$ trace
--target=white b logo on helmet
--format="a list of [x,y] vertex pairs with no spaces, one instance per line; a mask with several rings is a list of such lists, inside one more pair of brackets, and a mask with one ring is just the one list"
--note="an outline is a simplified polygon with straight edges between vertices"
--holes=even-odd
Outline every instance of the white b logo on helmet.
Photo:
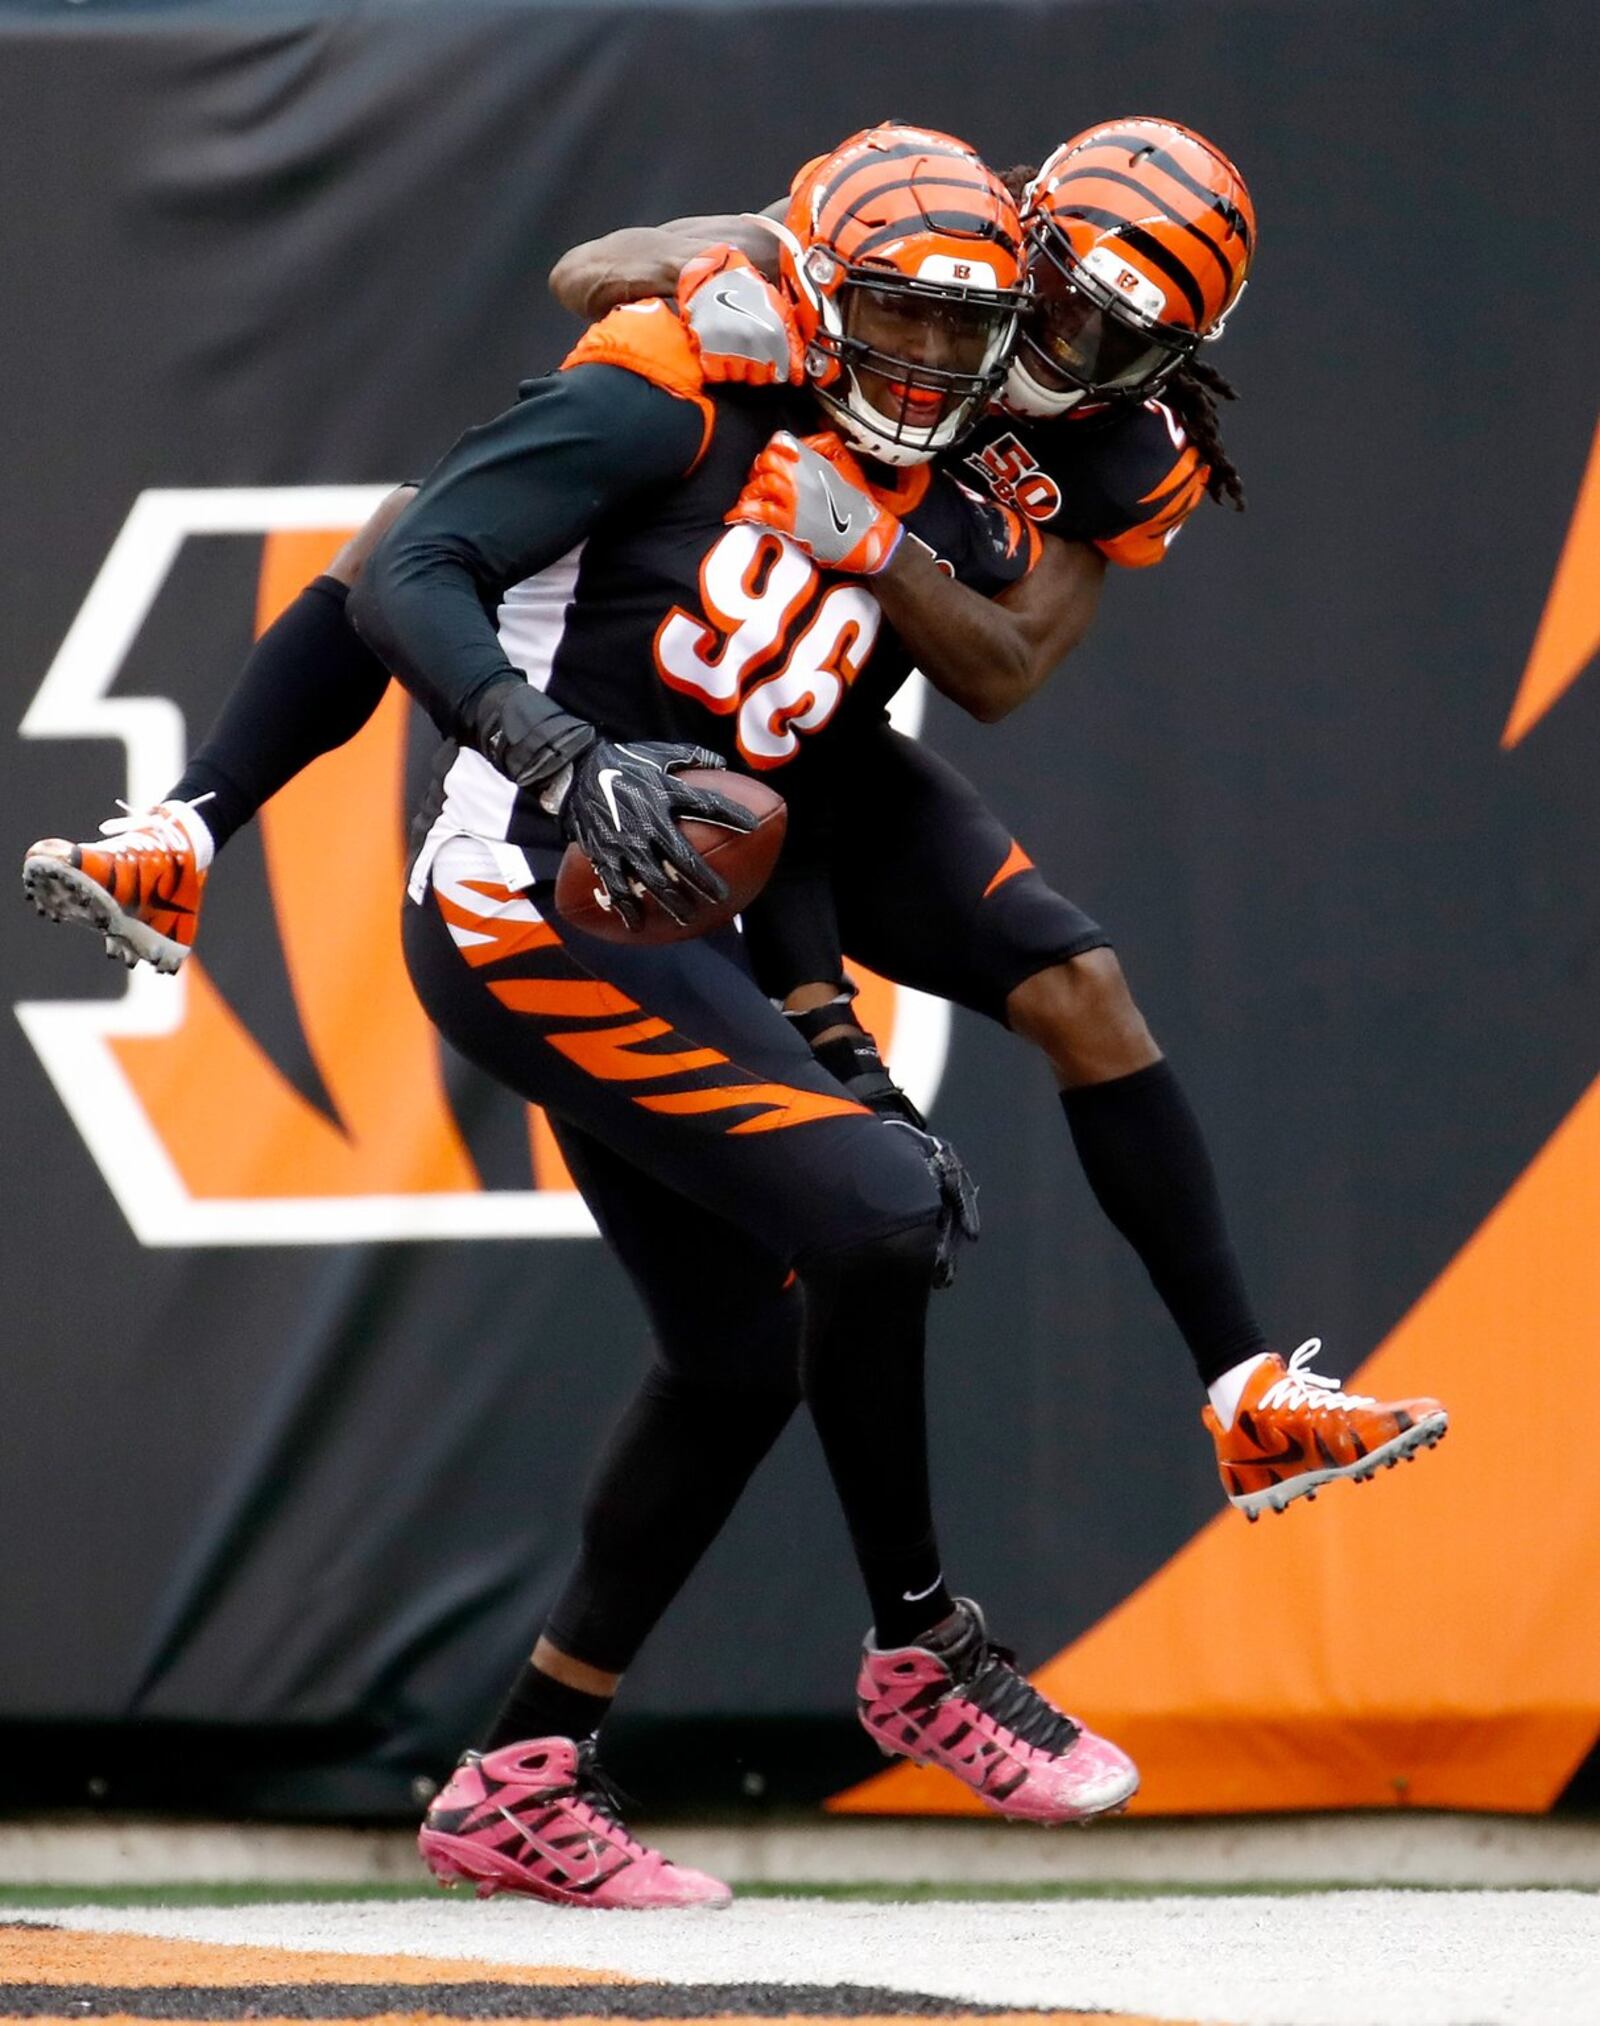
[[945,253],[930,253],[918,266],[916,279],[929,282],[952,282],[968,287],[991,290],[1000,286],[993,266],[985,261],[968,259],[958,260]]
[[1109,244],[1094,247],[1083,259],[1085,270],[1126,300],[1139,317],[1152,322],[1163,322],[1168,299],[1164,292],[1139,271],[1133,268]]

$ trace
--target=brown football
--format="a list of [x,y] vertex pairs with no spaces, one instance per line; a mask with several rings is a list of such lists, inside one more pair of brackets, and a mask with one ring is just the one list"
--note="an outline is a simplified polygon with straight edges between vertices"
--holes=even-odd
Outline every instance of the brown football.
[[677,777],[688,785],[720,794],[756,816],[756,827],[746,834],[689,818],[679,825],[688,842],[728,885],[728,897],[720,903],[703,902],[688,925],[680,925],[648,894],[642,897],[643,920],[639,930],[630,930],[613,908],[606,903],[590,860],[576,843],[569,844],[559,867],[554,896],[557,910],[573,927],[602,940],[618,943],[663,944],[696,938],[731,920],[755,899],[771,874],[783,842],[788,814],[783,798],[760,780],[726,770],[684,769]]

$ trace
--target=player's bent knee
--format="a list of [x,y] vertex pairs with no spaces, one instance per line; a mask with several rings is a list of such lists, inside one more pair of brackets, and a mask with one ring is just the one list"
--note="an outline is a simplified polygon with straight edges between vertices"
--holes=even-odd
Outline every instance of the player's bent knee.
[[818,1127],[819,1137],[794,1175],[795,1186],[784,1205],[783,1250],[804,1282],[808,1280],[808,1262],[860,1253],[870,1256],[880,1245],[892,1251],[901,1234],[920,1228],[936,1235],[941,1207],[940,1190],[916,1135],[864,1113]]
[[1119,961],[1111,948],[1101,946],[1041,970],[1013,990],[1006,1007],[1012,1027],[1046,1052],[1063,1083],[1074,1084],[1102,1081],[1138,1070],[1159,1059],[1160,1052],[1132,996]]
[[1014,989],[1007,1004],[1015,1027],[1027,1038],[1045,1045],[1061,1038],[1107,1030],[1141,1021],[1116,954],[1110,947],[1099,947],[1041,968]]
[[806,1395],[815,1414],[820,1400],[855,1393],[861,1386],[921,1367],[924,1316],[931,1293],[938,1246],[937,1225],[920,1223],[900,1231],[878,1235],[850,1248],[813,1257],[799,1268],[806,1296],[807,1326],[802,1365]]

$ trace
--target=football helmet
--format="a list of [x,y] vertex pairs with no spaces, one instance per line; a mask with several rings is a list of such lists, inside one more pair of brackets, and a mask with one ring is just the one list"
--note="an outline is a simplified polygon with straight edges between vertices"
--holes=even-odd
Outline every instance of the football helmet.
[[1030,302],[1006,385],[1005,404],[1023,414],[1050,417],[1081,402],[1149,397],[1202,343],[1218,339],[1245,286],[1256,237],[1255,212],[1247,187],[1229,159],[1202,137],[1171,121],[1137,116],[1100,125],[1063,144],[1044,162],[1025,191],[1022,212]]
[[967,432],[1003,383],[1026,295],[1022,286],[1020,221],[1016,206],[992,171],[963,143],[945,134],[899,124],[884,124],[856,135],[800,171],[792,188],[779,259],[805,344],[807,377],[842,438],[860,455],[904,467],[927,461]]

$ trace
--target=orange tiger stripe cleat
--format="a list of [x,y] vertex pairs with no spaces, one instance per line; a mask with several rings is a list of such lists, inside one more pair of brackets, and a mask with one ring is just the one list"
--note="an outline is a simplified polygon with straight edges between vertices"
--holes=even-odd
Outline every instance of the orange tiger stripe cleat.
[[1311,1338],[1293,1353],[1287,1366],[1275,1354],[1264,1359],[1248,1380],[1228,1428],[1209,1404],[1201,1418],[1215,1440],[1220,1477],[1230,1502],[1254,1522],[1263,1510],[1283,1511],[1297,1497],[1313,1498],[1323,1484],[1342,1478],[1360,1482],[1443,1439],[1449,1417],[1439,1401],[1425,1397],[1390,1403],[1341,1390],[1337,1381],[1309,1369],[1322,1340]]
[[193,943],[213,843],[193,805],[176,799],[137,813],[128,810],[100,825],[104,842],[75,844],[59,839],[40,840],[26,852],[23,873],[24,890],[40,913],[56,921],[81,923],[103,935],[106,953],[131,967],[144,960],[163,973],[176,973]]

